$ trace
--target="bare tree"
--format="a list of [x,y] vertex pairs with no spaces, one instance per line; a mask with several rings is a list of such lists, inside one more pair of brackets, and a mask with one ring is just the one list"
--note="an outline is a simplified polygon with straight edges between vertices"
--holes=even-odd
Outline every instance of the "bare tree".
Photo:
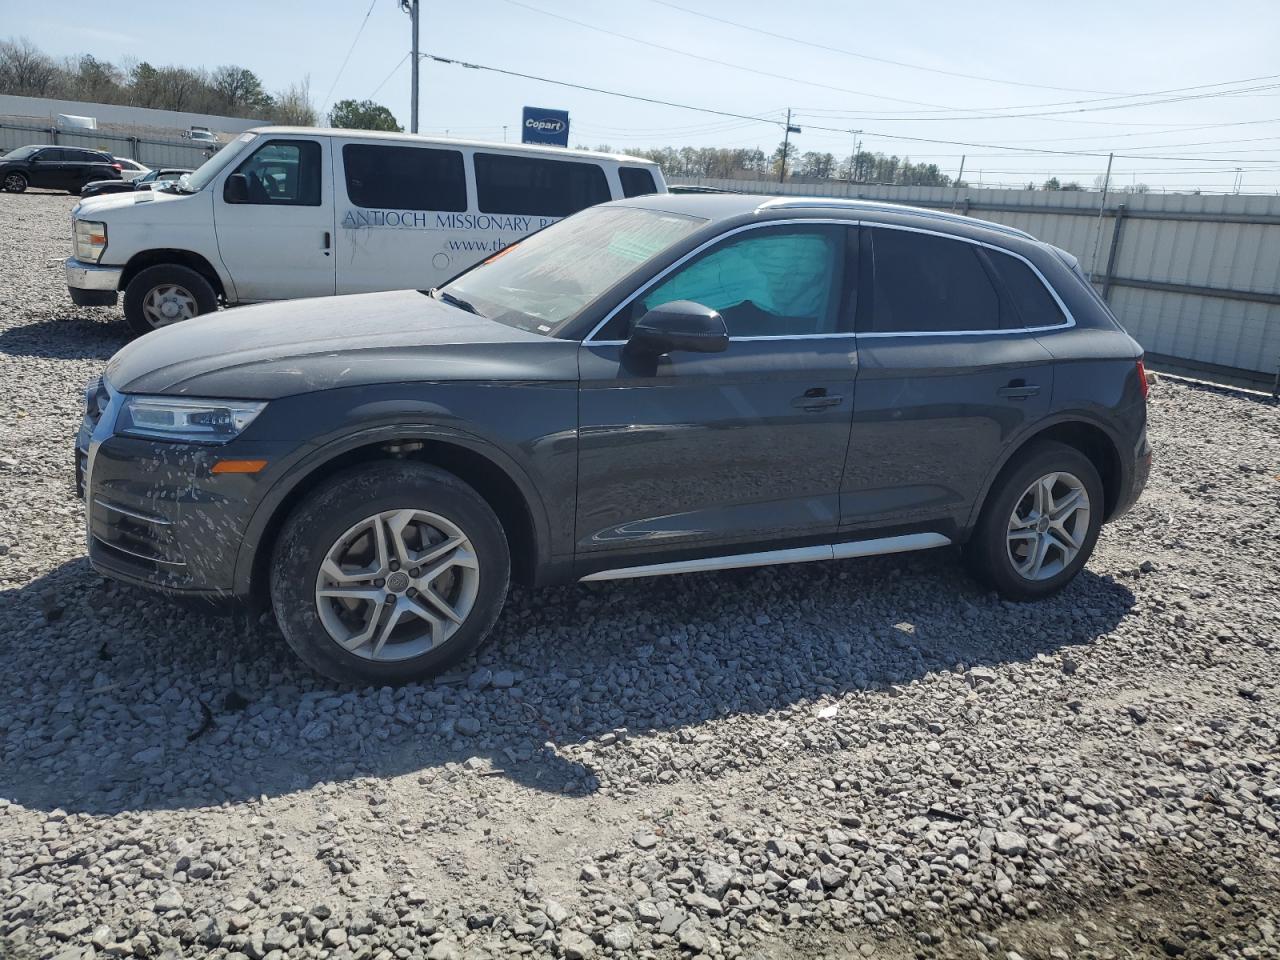
[[275,96],[271,119],[276,123],[295,126],[315,126],[317,119],[317,111],[311,99],[309,84],[310,79],[308,74],[300,83],[296,83]]
[[24,37],[0,41],[0,92],[28,96],[46,96],[54,92],[59,72],[53,60],[33,45],[29,39]]

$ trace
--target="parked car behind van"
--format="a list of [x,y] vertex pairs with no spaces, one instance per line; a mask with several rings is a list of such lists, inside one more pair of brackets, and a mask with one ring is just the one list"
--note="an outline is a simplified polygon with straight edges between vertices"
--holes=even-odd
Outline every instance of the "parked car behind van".
[[22,193],[29,187],[64,190],[77,195],[86,183],[97,180],[119,180],[122,176],[122,165],[107,153],[82,148],[47,145],[30,145],[15,149],[0,157],[0,186],[5,192]]
[[65,263],[69,293],[78,305],[114,305],[123,290],[125,318],[138,334],[227,305],[292,298],[437,286],[485,257],[574,212],[604,201],[666,191],[658,165],[638,158],[551,147],[486,143],[362,131],[274,127],[248,131],[170,189],[102,198],[73,210],[74,256]]

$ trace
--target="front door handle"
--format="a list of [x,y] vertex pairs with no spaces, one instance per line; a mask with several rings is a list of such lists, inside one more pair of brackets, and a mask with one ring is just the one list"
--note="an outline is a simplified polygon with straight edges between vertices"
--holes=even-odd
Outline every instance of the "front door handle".
[[1000,388],[996,391],[999,396],[1013,400],[1023,400],[1038,395],[1040,391],[1040,386],[1032,384],[1027,384],[1025,380],[1016,379],[1011,381],[1005,386]]
[[330,231],[325,231],[323,235],[323,249],[326,256],[328,255],[331,247],[331,235]]
[[809,412],[814,412],[840,405],[844,399],[843,395],[834,395],[828,394],[825,388],[811,388],[801,395],[792,399],[791,405]]

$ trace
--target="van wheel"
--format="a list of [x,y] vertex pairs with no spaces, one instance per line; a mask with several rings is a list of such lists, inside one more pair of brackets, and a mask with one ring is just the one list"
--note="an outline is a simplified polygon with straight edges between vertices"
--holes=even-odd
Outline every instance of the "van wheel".
[[129,326],[136,335],[141,335],[164,326],[199,315],[213,312],[218,308],[215,290],[205,278],[190,268],[175,264],[162,264],[141,270],[127,285],[124,297],[124,314]]
[[1092,462],[1079,450],[1057,442],[1041,442],[1032,446],[1003,472],[990,493],[966,551],[973,573],[1007,599],[1021,601],[1041,599],[1059,591],[1077,575],[1092,554],[1102,524],[1104,505],[1103,485]]
[[285,639],[298,656],[313,669],[339,682],[379,685],[403,683],[438,673],[470,655],[488,636],[504,604],[510,575],[510,552],[503,528],[490,507],[471,487],[445,471],[420,463],[390,460],[344,472],[321,484],[288,517],[273,550],[270,580],[272,606]]
[[6,175],[3,182],[3,187],[6,192],[17,193],[25,192],[28,186],[28,179],[21,173],[15,172]]

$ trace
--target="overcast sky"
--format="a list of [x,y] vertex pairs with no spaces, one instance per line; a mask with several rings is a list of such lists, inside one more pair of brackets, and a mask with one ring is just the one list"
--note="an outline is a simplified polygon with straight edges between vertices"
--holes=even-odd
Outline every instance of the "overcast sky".
[[[834,0],[635,0],[606,4],[576,0],[423,0],[421,50],[494,67],[750,116],[781,117],[788,106],[796,110],[798,148],[847,155],[858,127],[864,148],[935,162],[954,177],[965,153],[965,180],[1011,184],[1057,176],[1091,185],[1111,150],[1139,158],[1117,157],[1113,174],[1120,183],[1143,182],[1158,187],[1230,190],[1239,172],[1245,192],[1280,192],[1280,1],[1224,0],[1211,4],[1181,0],[1078,0],[1070,4],[1023,0],[974,4],[950,2],[875,3]],[[80,53],[210,68],[230,62],[251,68],[275,91],[309,74],[313,99],[321,110],[338,98],[373,98],[389,106],[407,129],[409,108],[409,20],[394,0],[376,0],[343,73],[340,68],[371,0],[222,0],[216,3],[172,4],[135,0],[124,5],[11,5],[2,29],[59,56]],[[521,108],[527,104],[570,110],[572,143],[629,147],[704,145],[774,148],[782,137],[779,125],[647,104],[427,61],[421,75],[421,130],[482,139],[518,139]],[[1121,109],[1119,96],[1245,80],[1249,83],[1140,98],[1139,102],[1196,97]],[[1036,155],[975,146],[893,139],[888,135],[1102,155]],[[676,9],[670,4],[821,46],[779,39]],[[1243,87],[1269,87],[1226,96],[1202,96]],[[1049,112],[1051,117],[1003,116]]]

